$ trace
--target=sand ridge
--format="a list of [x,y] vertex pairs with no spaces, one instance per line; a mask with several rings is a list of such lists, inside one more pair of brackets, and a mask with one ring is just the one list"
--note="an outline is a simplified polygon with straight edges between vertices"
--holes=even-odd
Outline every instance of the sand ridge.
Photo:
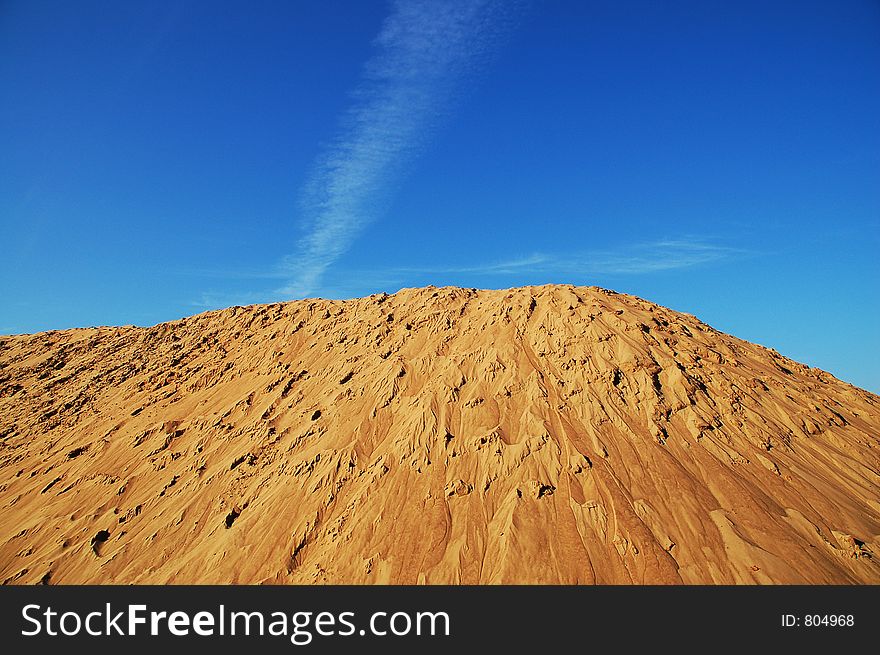
[[20,583],[880,583],[880,398],[819,371],[715,330],[697,319],[631,296],[592,287],[550,286],[496,290],[427,287],[345,301],[309,300],[225,309],[147,328],[105,327],[0,337],[0,581]]

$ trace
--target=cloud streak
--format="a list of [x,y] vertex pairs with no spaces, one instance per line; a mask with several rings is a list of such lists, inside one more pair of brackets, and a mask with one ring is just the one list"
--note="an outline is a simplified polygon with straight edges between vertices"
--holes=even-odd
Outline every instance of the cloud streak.
[[376,39],[376,53],[366,65],[360,85],[354,95],[354,103],[342,121],[341,132],[320,157],[303,193],[300,206],[306,233],[296,252],[282,263],[289,282],[279,293],[287,297],[302,297],[315,291],[328,268],[349,249],[360,231],[379,216],[395,181],[405,165],[423,146],[442,117],[462,79],[478,70],[503,34],[508,23],[502,2],[494,0],[398,0]]
[[596,250],[573,254],[560,254],[554,255],[538,253],[509,260],[457,267],[418,267],[393,269],[397,274],[430,274],[504,276],[529,273],[592,275],[638,275],[685,268],[718,261],[732,256],[746,254],[743,250],[718,244],[707,240],[683,237],[675,239],[664,239],[627,246],[614,250]]

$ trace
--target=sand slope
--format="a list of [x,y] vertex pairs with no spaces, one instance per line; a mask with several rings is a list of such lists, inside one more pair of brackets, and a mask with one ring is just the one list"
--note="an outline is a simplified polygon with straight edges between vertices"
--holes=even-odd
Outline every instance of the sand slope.
[[349,301],[305,301],[221,310],[146,329],[133,327],[84,329],[0,338],[0,582],[26,583],[879,583],[880,567],[880,398],[768,350],[718,332],[696,319],[633,297],[594,288],[548,286],[499,291],[431,287]]

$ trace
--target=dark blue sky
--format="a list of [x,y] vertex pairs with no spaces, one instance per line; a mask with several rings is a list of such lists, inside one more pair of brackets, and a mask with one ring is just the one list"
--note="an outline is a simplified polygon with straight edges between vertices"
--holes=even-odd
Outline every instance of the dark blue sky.
[[216,307],[306,296],[349,297],[431,283],[494,288],[551,282],[606,286],[694,314],[720,329],[765,345],[866,388],[880,392],[880,264],[880,2],[789,2],[503,2],[49,2],[0,3],[0,215],[5,255],[0,266],[0,333],[103,324],[152,324]]

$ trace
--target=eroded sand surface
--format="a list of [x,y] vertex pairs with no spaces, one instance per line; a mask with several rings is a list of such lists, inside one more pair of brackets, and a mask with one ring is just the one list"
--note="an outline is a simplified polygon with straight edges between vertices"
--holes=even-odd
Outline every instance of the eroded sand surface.
[[96,328],[0,338],[0,582],[27,583],[880,583],[880,398],[771,351],[718,332],[698,320],[639,299],[594,288],[549,286],[497,291],[426,288],[348,301],[305,301],[221,310],[150,328]]

